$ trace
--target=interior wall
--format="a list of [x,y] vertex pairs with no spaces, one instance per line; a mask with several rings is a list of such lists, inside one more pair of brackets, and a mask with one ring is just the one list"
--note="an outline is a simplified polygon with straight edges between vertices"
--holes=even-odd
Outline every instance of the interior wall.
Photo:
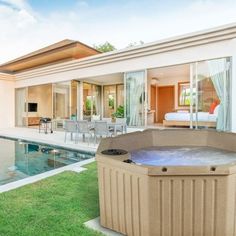
[[42,85],[30,87],[28,89],[28,102],[31,103],[37,103],[38,105],[38,111],[36,112],[29,112],[28,115],[30,117],[39,117],[37,116],[44,117],[52,117],[52,84],[45,84],[47,85]]
[[14,127],[15,125],[15,98],[14,81],[2,80],[0,80],[0,120],[1,120],[0,124],[0,128],[5,128]]
[[[175,109],[186,109],[186,107],[182,107],[178,105],[178,83],[181,82],[189,82],[190,80],[191,79],[187,76],[183,75],[183,76],[172,77],[168,77],[158,78],[159,82],[158,80],[157,86],[167,86],[174,85],[175,87]],[[152,78],[150,77],[148,77],[148,106],[150,110],[151,92],[151,82]]]
[[190,78],[185,76],[181,76],[179,77],[171,77],[161,78],[158,84],[158,86],[165,86],[174,85],[175,87],[175,109],[183,109],[187,107],[183,106],[182,107],[178,105],[178,83],[181,82],[189,82],[190,80]]

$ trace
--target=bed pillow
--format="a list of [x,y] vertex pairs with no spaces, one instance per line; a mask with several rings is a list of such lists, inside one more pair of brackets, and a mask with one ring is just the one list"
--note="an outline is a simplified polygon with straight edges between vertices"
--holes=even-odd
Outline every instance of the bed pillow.
[[218,106],[219,102],[218,101],[214,101],[211,105],[209,110],[209,114],[214,114],[214,111],[217,106]]

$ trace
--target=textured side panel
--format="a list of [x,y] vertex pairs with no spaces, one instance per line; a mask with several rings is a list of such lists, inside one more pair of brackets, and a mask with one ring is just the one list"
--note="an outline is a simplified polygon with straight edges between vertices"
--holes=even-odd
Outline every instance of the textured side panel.
[[[183,213],[183,236],[192,236],[193,234],[193,206],[194,182],[190,179],[188,179],[184,180],[183,178],[183,191],[182,189],[183,195],[183,200],[184,198],[182,209]],[[187,226],[189,227],[186,227]]]
[[111,206],[112,218],[113,228],[115,231],[119,231],[119,211],[118,200],[117,183],[117,176],[118,174],[116,170],[111,170],[111,199],[112,203]]
[[155,199],[155,201],[152,205],[153,209],[150,209],[151,221],[151,235],[162,236],[221,236],[228,232],[231,234],[232,230],[230,229],[231,225],[226,231],[227,219],[228,215],[227,214],[227,199],[228,191],[226,177],[203,177],[164,177],[158,178],[152,177],[152,185],[154,183],[151,194],[154,196],[149,199]]
[[140,227],[141,223],[140,218],[140,181],[139,177],[135,176],[132,176],[132,208],[133,214],[132,212],[133,218],[133,231],[134,235],[139,236],[140,236]]
[[194,176],[150,177],[143,175],[133,174],[127,171],[110,167],[105,165],[98,165],[100,203],[101,221],[102,225],[129,236],[221,236],[225,235],[230,236],[236,236],[236,213],[236,176]]
[[172,202],[171,197],[172,199],[171,192],[171,181],[167,180],[169,179],[164,179],[162,182],[161,186],[162,190],[161,192],[162,194],[161,199],[162,199],[161,203],[163,207],[161,216],[162,218],[162,226],[161,224],[162,231],[162,235],[167,236],[171,235],[172,228],[171,230],[172,224],[172,208],[171,204]]
[[124,173],[122,172],[118,172],[118,203],[119,221],[119,231],[124,234],[126,234],[127,230],[126,229],[126,225],[125,214],[126,216],[125,207],[125,198],[124,181]]
[[132,174],[128,172],[122,170],[110,168],[105,166],[99,166],[99,186],[100,202],[101,222],[103,226],[107,227],[119,232],[132,236],[147,236],[148,229],[149,225],[148,216],[149,209],[148,209],[146,204],[148,203],[147,198],[148,194],[146,181],[147,177],[143,175],[144,179],[141,179],[139,175]]
[[214,236],[219,236],[226,235],[228,236],[228,234],[226,234],[227,228],[226,230],[227,220],[227,213],[226,215],[227,209],[227,203],[228,205],[227,198],[227,190],[228,192],[227,185],[227,181],[225,181],[225,178],[219,178],[215,180],[215,204],[214,208],[215,212],[214,217],[215,219]]
[[173,211],[172,218],[173,216],[172,222],[172,226],[173,224],[171,235],[180,236],[184,235],[182,233],[183,211],[180,211],[180,209],[183,209],[183,188],[182,184],[183,184],[181,180],[176,180],[174,183],[173,181],[174,185],[172,187],[172,201]]
[[133,221],[132,216],[133,218],[132,209],[132,183],[131,176],[129,174],[125,174],[125,188],[124,186],[125,192],[125,198],[126,214],[125,216],[127,228],[127,235],[133,235]]
[[111,169],[109,168],[104,168],[104,194],[106,217],[106,226],[113,229],[112,214],[112,209],[111,204],[112,206],[111,191]]
[[100,223],[104,226],[106,226],[106,219],[105,202],[105,196],[104,191],[105,193],[104,178],[104,171],[105,171],[103,166],[100,164],[97,165],[98,169],[98,178],[99,182],[98,180],[99,188],[99,197],[100,213]]
[[[215,211],[216,195],[215,191],[216,181],[217,180],[207,179],[205,183],[205,187],[204,191],[205,197],[204,197],[206,202],[204,207],[204,213],[205,217],[204,222],[204,236],[214,236],[215,220]],[[206,205],[207,203],[208,205],[207,207]]]

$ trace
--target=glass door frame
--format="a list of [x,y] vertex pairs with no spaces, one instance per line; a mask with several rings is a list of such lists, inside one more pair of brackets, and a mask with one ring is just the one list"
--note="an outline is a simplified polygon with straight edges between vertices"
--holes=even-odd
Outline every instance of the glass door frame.
[[[198,129],[199,127],[198,113],[199,107],[199,93],[198,82],[199,82],[198,78],[199,74],[198,67],[199,63],[206,62],[214,60],[227,59],[229,59],[228,64],[229,68],[224,71],[225,75],[227,72],[230,73],[230,79],[229,83],[230,89],[228,92],[230,112],[230,131],[232,128],[232,78],[232,57],[228,56],[225,57],[215,58],[214,58],[198,61],[191,63],[190,64],[190,115],[190,129]],[[224,97],[224,101],[226,101],[227,88],[227,84],[224,80],[224,86],[223,91]],[[224,118],[225,120],[227,115],[224,109]],[[196,93],[195,95],[195,99],[193,97],[193,94],[195,88]],[[194,119],[194,111],[195,113],[195,122]],[[195,104],[194,101],[194,99],[195,100]]]
[[142,120],[144,120],[144,124],[140,126],[136,126],[139,127],[147,127],[147,116],[148,100],[147,102],[148,97],[147,92],[148,92],[147,77],[147,69],[140,69],[142,70],[138,70],[128,71],[124,72],[124,117],[127,118],[127,85],[127,74],[130,73],[140,72],[144,72],[144,104],[143,102],[144,109],[143,107],[144,111],[142,114]]

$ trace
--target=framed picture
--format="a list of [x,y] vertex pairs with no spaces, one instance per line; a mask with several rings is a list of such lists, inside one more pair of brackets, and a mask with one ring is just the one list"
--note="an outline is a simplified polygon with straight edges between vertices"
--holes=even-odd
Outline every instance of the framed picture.
[[190,106],[190,98],[191,100],[190,91],[190,82],[179,82],[178,85],[178,106]]

